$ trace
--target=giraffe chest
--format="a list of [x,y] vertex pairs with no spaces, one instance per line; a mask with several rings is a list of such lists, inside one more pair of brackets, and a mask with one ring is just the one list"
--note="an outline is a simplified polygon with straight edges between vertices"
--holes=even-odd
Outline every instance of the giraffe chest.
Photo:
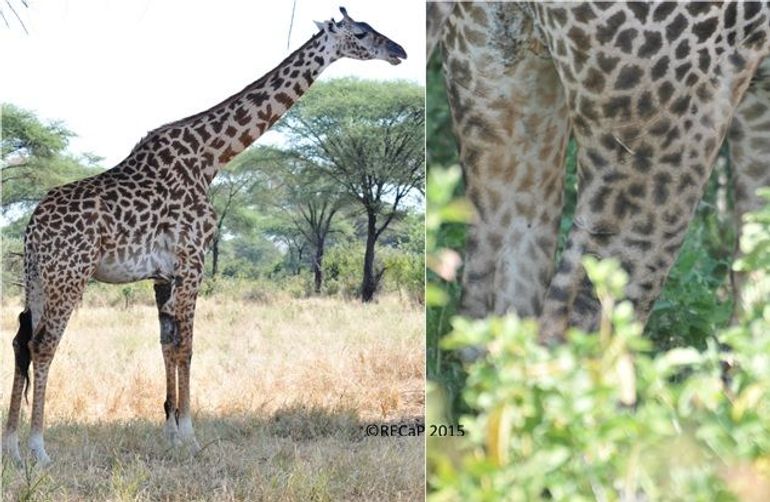
[[152,278],[169,280],[173,276],[179,260],[179,236],[173,231],[161,231],[151,235],[143,236],[128,236],[116,239],[105,247],[95,271],[94,278],[102,282],[113,283],[127,283]]

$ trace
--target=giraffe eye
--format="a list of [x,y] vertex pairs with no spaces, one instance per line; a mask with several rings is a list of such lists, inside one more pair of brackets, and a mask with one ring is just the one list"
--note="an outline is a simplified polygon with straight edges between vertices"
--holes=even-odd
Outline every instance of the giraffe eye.
[[354,36],[360,40],[361,39],[365,38],[367,34],[366,32],[363,32],[359,33],[355,33]]

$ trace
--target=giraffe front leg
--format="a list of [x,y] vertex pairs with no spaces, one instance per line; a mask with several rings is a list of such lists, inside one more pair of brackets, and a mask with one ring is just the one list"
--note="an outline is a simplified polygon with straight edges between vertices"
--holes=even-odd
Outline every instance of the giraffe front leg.
[[163,406],[165,417],[164,433],[171,444],[176,446],[179,442],[177,416],[177,367],[175,355],[175,349],[179,339],[179,328],[175,313],[173,291],[174,287],[173,282],[157,282],[154,286],[156,304],[158,311],[160,330],[160,340],[164,362],[166,381],[166,396]]
[[468,195],[476,210],[476,217],[470,228],[465,257],[461,313],[474,317],[514,312],[521,316],[538,316],[552,271],[562,204],[565,153],[570,130],[565,97],[552,61],[536,51],[531,23],[518,6],[511,4],[464,4],[453,11],[446,24],[443,41],[445,61],[443,65],[455,132]]
[[203,258],[196,255],[180,261],[183,266],[178,269],[174,280],[170,283],[156,284],[155,289],[161,328],[161,337],[166,375],[167,394],[164,409],[166,415],[165,432],[172,444],[186,444],[194,455],[200,448],[192,425],[190,401],[190,368],[192,355],[193,325],[197,292],[202,278]]
[[[165,416],[164,432],[169,442],[176,447],[184,443],[189,445],[193,453],[197,453],[200,448],[196,440],[191,420],[189,383],[190,379],[190,365],[192,354],[192,337],[194,306],[190,310],[189,305],[183,310],[174,307],[180,304],[185,305],[185,302],[177,302],[177,292],[176,287],[166,283],[155,284],[156,301],[159,311],[161,342],[166,378],[166,398],[163,404]],[[175,312],[174,316],[169,314],[170,310]]]
[[162,344],[162,348],[166,377],[166,398],[163,404],[165,419],[164,432],[166,437],[171,445],[177,446],[180,442],[178,434],[177,411],[176,407],[177,367],[174,355],[175,349],[173,343]]

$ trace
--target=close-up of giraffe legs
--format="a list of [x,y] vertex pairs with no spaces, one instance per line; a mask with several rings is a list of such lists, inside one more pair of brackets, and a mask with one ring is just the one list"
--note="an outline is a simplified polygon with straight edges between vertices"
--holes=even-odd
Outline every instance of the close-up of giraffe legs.
[[518,8],[509,4],[461,4],[447,20],[443,37],[444,69],[455,133],[458,138],[467,194],[475,209],[474,220],[470,226],[463,275],[462,313],[480,318],[489,313],[517,312],[521,316],[539,315],[547,284],[552,274],[562,202],[564,172],[563,167],[569,131],[566,103],[552,62],[542,47],[527,43],[529,34],[514,38],[514,26],[525,25],[526,20]]
[[[770,12],[767,2],[435,2],[428,5],[427,52],[442,51],[443,66],[428,65],[429,158],[437,160],[432,178],[441,189],[455,186],[456,202],[475,209],[460,231],[453,211],[437,232],[429,225],[436,258],[462,256],[462,280],[455,284],[433,263],[427,280],[437,291],[428,315],[429,410],[472,431],[469,439],[429,440],[429,494],[440,500],[573,500],[637,500],[718,499],[720,490],[739,500],[770,497],[770,482],[752,466],[741,472],[733,466],[768,456],[768,429],[767,354],[770,349],[767,200],[756,192],[770,186]],[[459,171],[445,136],[451,124],[463,177],[463,186],[452,185]],[[530,216],[540,211],[552,225],[536,229]],[[435,219],[454,207],[437,197]],[[529,236],[546,245],[536,256],[527,244]],[[697,487],[683,470],[709,481]],[[521,184],[535,173],[541,181]],[[552,156],[532,156],[541,148]]]
[[[545,29],[551,52],[557,54],[559,72],[567,94],[578,147],[578,205],[564,256],[550,285],[542,317],[544,338],[559,337],[570,322],[585,329],[595,329],[599,304],[586,300],[587,294],[578,294],[579,289],[586,286],[579,260],[585,254],[619,258],[630,279],[625,292],[635,306],[638,320],[644,322],[661,290],[668,272],[676,257],[735,110],[768,49],[766,44],[723,48],[725,57],[701,58],[704,73],[689,72],[685,88],[676,80],[675,75],[633,63],[622,65],[623,51],[597,46],[588,48],[612,62],[603,64],[601,57],[578,67],[558,45],[556,31]],[[686,70],[695,65],[683,56],[679,68]],[[553,13],[547,8],[538,11],[541,22]],[[699,54],[713,50],[705,42]],[[723,75],[719,78],[706,79],[710,74]],[[573,47],[568,53],[586,50]],[[648,81],[644,73],[649,71],[652,76]]]
[[[746,109],[756,114],[765,99],[761,69],[741,105],[741,98],[767,50],[761,31],[743,45],[722,47],[722,38],[668,36],[667,42],[641,8],[636,21],[650,23],[643,39],[633,40],[639,30],[629,27],[627,42],[609,45],[607,35],[589,38],[589,29],[601,27],[599,19],[627,16],[623,9],[607,6],[594,12],[587,3],[573,10],[552,6],[467,3],[429,10],[429,49],[443,23],[444,70],[466,184],[466,192],[479,213],[469,230],[461,308],[474,316],[511,311],[524,315],[539,315],[540,308],[538,284],[549,287],[542,318],[544,338],[560,337],[570,325],[590,330],[596,327],[598,304],[579,262],[582,256],[617,257],[631,277],[626,293],[636,306],[638,318],[644,323],[663,285],[709,175],[733,113],[737,114],[733,135],[737,193],[743,195],[748,166],[752,166],[752,187],[766,171],[755,157],[760,152],[763,139],[741,134]],[[526,179],[527,171],[558,178],[563,170],[563,150],[556,146],[570,135],[570,123],[578,146],[578,206],[567,247],[552,280],[549,268],[532,267],[532,254],[509,246],[510,238],[521,246],[520,231],[513,231],[510,222],[539,210],[550,213],[544,220],[558,221],[562,202],[548,199],[549,194],[561,193],[561,184],[536,183],[550,189],[547,195],[500,182],[494,175],[510,164],[509,179]],[[536,141],[550,142],[554,158],[525,162],[527,147],[537,150]],[[757,206],[753,195],[736,197],[736,215]],[[527,117],[541,118],[552,127],[547,133],[529,131]],[[554,240],[559,228],[553,227],[536,238],[541,244]],[[563,112],[558,103],[540,101],[541,96],[561,96],[570,113]],[[505,275],[509,270],[525,270],[530,276],[539,271],[539,279]],[[519,158],[509,164],[494,151],[514,152]],[[488,222],[490,209],[507,216]],[[552,247],[547,247],[541,263],[553,256]],[[679,19],[671,10],[656,15]],[[495,134],[506,127],[512,132],[508,137]],[[558,73],[558,83],[550,79],[548,72]],[[534,202],[528,207],[524,201],[530,196]],[[489,96],[506,97],[494,102]],[[676,77],[686,79],[686,87]],[[496,192],[507,189],[503,197]]]
[[[32,385],[33,391],[30,432],[28,446],[35,460],[43,466],[51,462],[45,449],[43,436],[46,390],[50,366],[67,323],[73,311],[80,302],[88,278],[57,264],[56,258],[62,259],[61,249],[42,252],[45,261],[28,260],[25,267],[28,278],[27,286],[28,308],[20,317],[25,319],[14,343],[14,350],[16,354],[16,367],[4,442],[5,451],[17,462],[21,461],[18,444],[18,428],[21,398],[25,385]],[[56,287],[53,278],[65,280],[64,287]],[[94,264],[82,263],[85,270],[93,270]],[[31,383],[27,378],[30,361],[32,366]]]

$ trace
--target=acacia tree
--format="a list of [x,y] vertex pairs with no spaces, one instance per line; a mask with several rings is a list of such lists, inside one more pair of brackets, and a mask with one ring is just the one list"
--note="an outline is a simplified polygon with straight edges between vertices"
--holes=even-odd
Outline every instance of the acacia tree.
[[280,128],[288,133],[300,156],[317,164],[319,174],[333,180],[336,186],[359,204],[366,218],[366,242],[361,290],[361,300],[367,302],[372,300],[385,268],[375,269],[375,244],[401,210],[406,199],[415,191],[422,195],[424,179],[424,88],[412,83],[364,81],[347,78],[318,84],[285,116]]
[[263,146],[250,149],[238,158],[216,178],[210,192],[218,215],[217,233],[212,244],[212,275],[217,275],[221,240],[228,230],[239,230],[241,234],[258,226],[273,242],[282,244],[287,252],[283,262],[297,274],[300,268],[306,250],[310,250],[309,262],[313,273],[316,292],[320,292],[323,284],[323,258],[329,235],[335,231],[334,219],[345,203],[339,192],[332,187],[326,178],[318,179],[318,173],[315,166],[306,161],[297,159],[297,155],[272,147]]
[[99,172],[97,165],[101,159],[92,155],[77,157],[70,155],[66,151],[70,138],[75,135],[60,122],[43,123],[31,112],[9,104],[2,104],[1,110],[2,120],[2,137],[0,141],[0,183],[2,187],[2,213],[10,211],[20,213],[26,222],[26,213],[52,188]]
[[312,248],[311,264],[314,280],[314,291],[320,293],[323,283],[323,261],[326,247],[331,234],[340,230],[339,226],[335,227],[336,216],[350,202],[345,193],[340,191],[330,179],[322,175],[316,164],[296,159],[294,154],[295,160],[287,164],[289,168],[285,173],[286,195],[284,199],[286,206],[286,215]]
[[269,198],[275,183],[269,175],[286,157],[279,149],[261,146],[249,150],[238,157],[234,161],[218,174],[210,188],[209,193],[217,215],[217,229],[210,249],[212,256],[211,276],[216,276],[219,271],[221,243],[223,238],[229,231],[242,235],[257,226],[255,207],[264,204],[264,200]]

